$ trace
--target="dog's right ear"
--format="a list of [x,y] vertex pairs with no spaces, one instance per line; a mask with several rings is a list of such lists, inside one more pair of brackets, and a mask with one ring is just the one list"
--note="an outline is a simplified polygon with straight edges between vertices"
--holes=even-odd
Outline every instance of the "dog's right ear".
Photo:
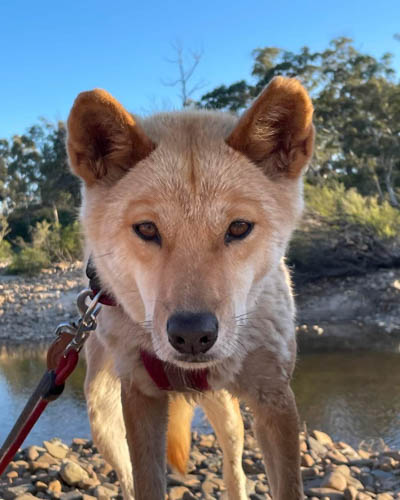
[[155,145],[147,136],[131,115],[106,91],[99,89],[78,94],[70,113],[67,124],[68,131],[67,146],[70,164],[71,168],[75,174],[82,178],[88,186],[100,179],[105,178],[109,181],[114,181],[120,178],[139,161],[145,158],[155,149]]

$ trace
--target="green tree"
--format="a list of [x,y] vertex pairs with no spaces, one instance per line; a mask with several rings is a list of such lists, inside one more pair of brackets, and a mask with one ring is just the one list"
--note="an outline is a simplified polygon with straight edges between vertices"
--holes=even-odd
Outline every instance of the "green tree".
[[222,85],[202,96],[198,104],[199,107],[237,112],[242,111],[270,80],[277,75],[299,78],[312,95],[315,107],[314,121],[317,129],[315,153],[309,173],[309,180],[316,183],[320,177],[333,176],[349,187],[354,185],[364,194],[378,194],[381,200],[387,198],[393,206],[398,206],[397,193],[400,186],[399,161],[400,131],[400,87],[395,78],[391,55],[386,53],[378,59],[368,54],[363,54],[356,49],[351,39],[341,37],[331,41],[329,47],[321,52],[311,52],[307,46],[295,53],[274,47],[257,48],[252,53],[254,60],[250,83],[244,79],[228,86]]
[[36,142],[40,151],[38,191],[42,205],[52,207],[55,221],[58,224],[58,209],[76,207],[80,205],[80,185],[77,177],[73,176],[69,169],[65,145],[66,141],[66,128],[64,123],[60,121],[56,125],[42,120],[42,124],[36,128]]

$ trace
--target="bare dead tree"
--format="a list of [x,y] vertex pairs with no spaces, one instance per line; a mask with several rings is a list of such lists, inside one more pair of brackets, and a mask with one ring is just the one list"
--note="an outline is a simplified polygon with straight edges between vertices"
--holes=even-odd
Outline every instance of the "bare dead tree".
[[173,87],[178,86],[180,90],[179,96],[183,107],[187,107],[191,105],[192,102],[191,97],[194,93],[205,86],[205,82],[201,79],[192,85],[189,82],[192,78],[198,66],[203,55],[203,51],[195,51],[189,50],[189,57],[185,56],[183,47],[181,41],[172,42],[172,48],[177,56],[171,59],[167,58],[167,62],[177,66],[178,70],[178,77],[174,80],[161,80],[162,84],[166,86]]

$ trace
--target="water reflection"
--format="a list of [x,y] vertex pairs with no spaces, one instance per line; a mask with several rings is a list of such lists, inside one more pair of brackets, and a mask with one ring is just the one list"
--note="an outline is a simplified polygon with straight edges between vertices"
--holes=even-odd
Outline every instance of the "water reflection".
[[[3,349],[0,358],[0,446],[11,429],[24,405],[40,379],[45,370],[45,351],[34,349],[18,349],[10,351],[8,356]],[[39,444],[46,439],[57,436],[69,443],[75,437],[90,437],[90,430],[82,391],[85,368],[82,360],[75,371],[68,380],[64,393],[59,399],[49,405],[27,438],[24,445]]]
[[400,448],[400,355],[390,353],[335,353],[333,354],[319,354],[300,356],[293,385],[302,419],[307,422],[309,428],[321,428],[334,437],[356,445],[362,440],[383,438],[390,446]]
[[[400,355],[384,353],[336,353],[326,354],[300,355],[293,384],[302,420],[306,421],[309,429],[317,428],[329,433],[333,437],[357,446],[361,440],[382,438],[393,447],[400,448]],[[41,376],[45,368],[45,350],[18,350],[6,351],[0,350],[0,442],[4,440],[22,408]],[[56,435],[69,443],[73,437],[89,437],[90,433],[82,390],[85,367],[82,361],[69,380],[63,396],[57,401],[50,404],[27,439],[27,444],[37,444]],[[207,430],[198,414],[194,424],[199,431]]]

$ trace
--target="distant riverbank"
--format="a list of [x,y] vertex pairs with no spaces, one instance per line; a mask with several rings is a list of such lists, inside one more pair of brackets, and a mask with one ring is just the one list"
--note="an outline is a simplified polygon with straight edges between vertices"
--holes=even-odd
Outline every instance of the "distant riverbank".
[[[300,352],[307,352],[341,350],[378,350],[398,352],[400,347],[400,269],[385,269],[362,276],[337,278],[326,278],[303,285],[295,290],[298,313],[298,336]],[[75,297],[83,286],[81,263],[63,267],[59,266],[45,271],[34,277],[0,275],[0,344],[14,345],[32,343],[45,343],[51,340],[58,323],[76,318]]]

